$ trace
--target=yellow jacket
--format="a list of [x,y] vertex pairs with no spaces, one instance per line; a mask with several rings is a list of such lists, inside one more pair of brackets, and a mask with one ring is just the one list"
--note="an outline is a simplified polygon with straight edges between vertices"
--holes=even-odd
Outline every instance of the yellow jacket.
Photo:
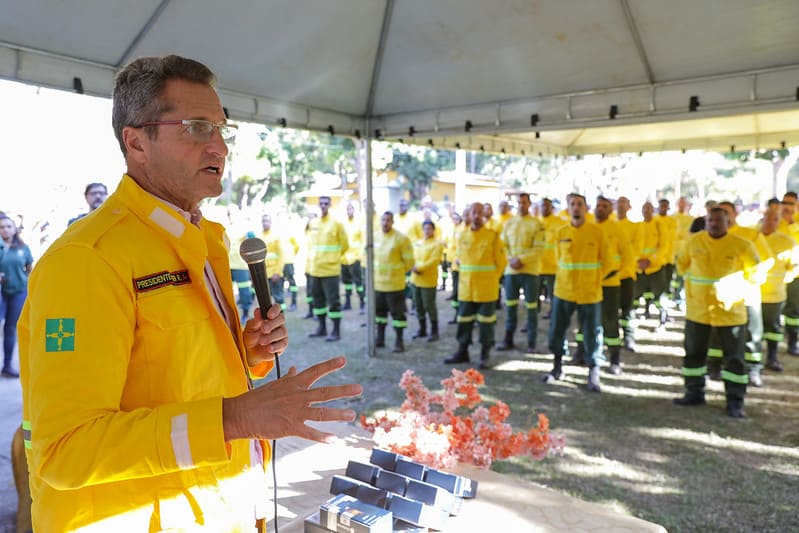
[[686,305],[686,319],[703,324],[715,326],[726,326],[741,325],[747,323],[747,314],[744,299],[746,285],[754,275],[759,260],[755,247],[751,242],[729,233],[723,237],[717,239],[711,238],[705,230],[689,236],[678,256],[676,266],[685,279]]
[[568,224],[559,228],[556,237],[557,246],[556,253],[558,264],[555,280],[554,295],[561,299],[581,304],[590,304],[602,301],[602,281],[605,275],[611,271],[606,240],[602,230],[597,223],[586,222],[578,228]]
[[[222,226],[203,219],[199,228],[186,221],[176,211],[140,188],[130,177],[124,176],[116,192],[83,223],[71,226],[48,250],[30,276],[30,292],[19,325],[23,418],[31,483],[33,529],[38,532],[187,530],[216,532],[253,531],[255,510],[266,502],[265,464],[269,457],[268,444],[241,439],[226,444],[223,435],[222,399],[248,391],[250,381],[232,288]],[[205,259],[211,264],[231,316],[229,325],[217,309],[204,280]],[[251,377],[264,376],[272,364],[249,370]]]
[[375,235],[374,244],[374,290],[382,292],[390,292],[403,290],[406,285],[405,273],[413,267],[414,261],[413,249],[409,237],[393,229],[388,233],[381,232]]
[[652,217],[660,226],[660,240],[661,246],[660,255],[662,260],[662,264],[673,264],[676,251],[677,229],[677,220],[672,216],[668,215],[664,216],[656,214]]
[[543,233],[540,233],[537,239],[537,245],[541,252],[539,256],[539,265],[538,269],[540,275],[554,275],[557,270],[556,249],[556,236],[558,228],[568,223],[556,215],[552,214],[546,217],[541,217],[541,221],[544,229]]
[[524,274],[537,275],[540,267],[540,255],[541,249],[537,243],[543,239],[538,234],[544,232],[542,224],[533,215],[521,216],[516,215],[504,223],[501,237],[508,259],[517,257],[522,261],[522,266],[519,270],[513,269],[508,263],[504,273],[510,275],[517,274]]
[[413,267],[420,272],[411,272],[410,283],[418,287],[425,288],[430,288],[437,287],[438,277],[438,266],[442,260],[444,247],[442,243],[434,237],[416,241],[413,247],[414,262]]
[[364,238],[365,230],[365,225],[363,221],[357,217],[350,219],[346,217],[343,224],[347,237],[349,245],[342,258],[342,265],[351,265],[358,261],[362,261],[365,242]]
[[786,284],[791,282],[799,273],[799,245],[789,236],[778,231],[764,237],[774,257],[774,263],[768,272],[766,282],[760,286],[762,303],[777,303],[785,301],[787,297]]
[[619,287],[621,283],[620,273],[622,269],[622,265],[628,265],[634,262],[634,256],[632,244],[626,237],[618,222],[608,219],[603,222],[597,223],[602,231],[606,241],[606,247],[608,254],[608,266],[604,269],[607,273],[602,282],[602,287]]
[[493,230],[483,227],[476,231],[467,226],[459,235],[457,247],[459,269],[458,300],[469,302],[489,302],[497,300],[498,294],[499,280],[506,264],[506,257],[503,246],[499,237]]
[[453,227],[452,239],[451,244],[448,249],[449,249],[448,255],[451,262],[451,270],[454,272],[460,272],[459,264],[457,260],[458,256],[459,242],[461,234],[465,231],[469,231],[469,227],[464,223],[462,222],[458,225]]
[[654,216],[650,222],[644,221],[637,224],[641,233],[640,247],[638,251],[637,259],[650,259],[650,266],[644,270],[644,274],[649,274],[659,271],[665,262],[664,258],[669,250],[663,247],[667,245],[663,239],[661,225]]
[[341,275],[341,258],[347,251],[349,247],[348,239],[343,225],[329,215],[312,220],[309,235],[309,247],[308,252],[310,256],[309,273],[315,277],[329,277]]
[[282,234],[283,241],[281,247],[283,254],[284,264],[293,264],[301,247],[296,236],[292,233],[287,231]]
[[636,279],[637,275],[637,261],[639,252],[642,247],[641,238],[642,240],[641,229],[639,224],[627,218],[617,221],[618,227],[622,233],[623,237],[629,244],[631,249],[632,255],[627,262],[622,257],[622,262],[620,266],[619,279],[622,280],[630,278]]
[[754,228],[744,227],[736,224],[727,230],[731,234],[743,238],[753,244],[760,260],[757,267],[757,271],[752,277],[751,283],[746,286],[745,303],[749,306],[760,306],[761,302],[761,296],[760,285],[765,282],[769,271],[773,265],[773,253],[768,245],[764,235]]
[[677,254],[681,248],[686,239],[691,235],[690,231],[690,227],[693,222],[694,218],[693,216],[687,213],[680,213],[678,212],[671,215],[675,222],[676,232],[676,237],[674,247],[675,260]]
[[777,230],[778,231],[789,236],[799,243],[799,223],[794,222],[790,223],[786,223],[784,219],[780,219]]
[[267,251],[265,261],[267,273],[270,277],[275,274],[283,277],[283,268],[285,264],[283,248],[283,239],[275,232],[270,229],[262,232],[262,238],[266,245]]
[[[406,214],[395,213],[393,220],[393,229],[407,236],[413,242],[419,239],[423,238],[422,225],[421,227],[422,222],[421,218],[417,212],[406,211]],[[381,231],[379,220],[375,232]]]

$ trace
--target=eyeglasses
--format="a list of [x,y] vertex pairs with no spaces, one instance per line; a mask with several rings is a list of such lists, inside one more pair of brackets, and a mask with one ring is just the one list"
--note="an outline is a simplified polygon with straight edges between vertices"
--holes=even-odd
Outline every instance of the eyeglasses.
[[193,138],[199,142],[207,142],[211,137],[214,130],[218,131],[224,142],[229,143],[234,141],[237,133],[238,125],[234,124],[222,123],[218,124],[210,121],[197,119],[186,119],[182,120],[171,120],[146,122],[134,127],[140,128],[147,126],[172,125],[182,125],[187,126],[187,131]]

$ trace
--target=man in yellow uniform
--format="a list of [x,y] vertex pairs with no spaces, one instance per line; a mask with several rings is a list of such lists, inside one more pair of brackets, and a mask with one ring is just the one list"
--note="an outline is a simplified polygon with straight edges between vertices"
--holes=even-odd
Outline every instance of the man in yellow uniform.
[[453,317],[447,324],[456,324],[458,313],[458,292],[460,269],[457,261],[458,253],[458,245],[461,233],[468,230],[471,224],[471,208],[468,207],[459,215],[454,218],[455,223],[453,227],[452,239],[449,246],[451,261],[451,268],[453,284],[451,296],[447,298],[451,303],[454,313]]
[[282,276],[284,269],[284,257],[282,240],[281,236],[272,230],[272,217],[265,213],[262,217],[262,239],[266,245],[267,250],[265,263],[270,291],[272,297],[276,303],[280,305],[282,310],[286,309],[284,298],[284,280]]
[[[676,233],[676,237],[674,246],[675,260],[676,262],[676,256],[685,241],[690,235],[690,228],[695,218],[689,212],[691,205],[685,196],[681,196],[677,202],[677,212],[672,215],[675,221]],[[674,281],[672,288],[673,299],[678,309],[681,309],[683,304],[683,295],[684,281],[682,277],[675,272]]]
[[393,215],[392,211],[386,211],[381,218],[381,232],[375,235],[374,250],[374,279],[376,326],[377,326],[376,347],[385,347],[385,332],[388,322],[388,314],[391,314],[393,327],[395,332],[395,346],[392,351],[396,353],[404,352],[403,332],[407,325],[404,294],[406,285],[405,278],[405,273],[413,267],[414,259],[412,246],[409,237],[393,229]]
[[747,316],[744,298],[745,290],[744,286],[755,273],[759,259],[754,245],[747,240],[728,233],[728,214],[722,207],[712,207],[706,218],[706,231],[701,231],[688,238],[678,255],[677,267],[686,279],[686,316],[684,340],[685,354],[682,371],[686,391],[683,397],[674,399],[674,404],[682,406],[695,406],[705,404],[705,381],[707,352],[712,328],[718,332],[723,350],[724,369],[722,375],[725,386],[727,415],[736,418],[744,417],[744,399],[749,379],[744,358]]
[[445,364],[452,364],[470,362],[468,348],[472,340],[472,331],[475,320],[479,325],[479,340],[481,347],[481,361],[479,367],[483,369],[490,368],[490,349],[494,342],[494,332],[496,320],[495,300],[497,296],[496,287],[506,264],[506,256],[500,238],[494,231],[484,227],[483,204],[476,202],[471,205],[469,215],[470,225],[461,232],[458,239],[456,261],[460,268],[458,294],[459,302],[457,321],[457,333],[458,349],[453,355],[445,360]]
[[360,386],[327,387],[308,390],[312,383],[345,364],[343,358],[335,358],[252,389],[252,379],[263,377],[287,346],[285,319],[275,304],[240,327],[234,299],[223,227],[202,217],[198,207],[201,200],[221,194],[226,159],[235,126],[229,124],[213,85],[213,73],[199,62],[176,56],[138,58],[117,73],[113,94],[113,127],[128,168],[117,189],[90,217],[71,226],[40,259],[30,279],[29,296],[19,324],[23,421],[31,490],[33,530],[39,532],[177,531],[264,532],[267,487],[265,469],[271,452],[267,440],[293,435],[320,441],[327,436],[305,425],[307,420],[353,420],[353,411],[309,405],[358,393]]
[[[311,293],[313,301],[313,313],[318,321],[318,328],[308,336],[312,337],[324,337],[327,342],[340,340],[340,325],[342,314],[341,310],[340,291],[341,259],[350,246],[343,225],[329,214],[331,201],[329,196],[320,196],[319,203],[321,216],[311,222],[309,251],[310,257]],[[328,336],[326,320],[329,315],[333,328]]]
[[[663,260],[663,272],[662,277],[663,291],[666,296],[671,295],[671,291],[674,286],[674,274],[675,268],[674,263],[675,259],[677,235],[677,222],[675,218],[669,214],[670,202],[666,199],[659,199],[656,220],[660,225],[660,233],[662,245],[661,249]],[[661,313],[667,315],[667,308],[663,307]],[[661,320],[661,325],[665,323],[665,320]]]
[[[787,284],[786,300],[783,310],[788,355],[799,356],[799,277]],[[792,191],[787,191],[783,197],[781,204],[781,218],[777,230],[790,236],[799,244],[799,223],[795,220],[797,212],[796,208],[797,194]]]
[[404,198],[399,199],[399,209],[397,214],[394,218],[394,222],[393,226],[395,230],[405,235],[413,241],[422,238],[421,218],[417,212],[409,210],[410,202]]
[[365,306],[363,274],[361,260],[364,247],[364,231],[365,227],[363,221],[355,216],[355,207],[350,201],[346,208],[347,217],[343,224],[347,235],[349,246],[342,259],[342,281],[345,292],[345,300],[342,310],[352,310],[351,298],[354,289],[360,300],[360,309],[363,313]]
[[436,302],[436,291],[438,283],[438,266],[441,262],[444,248],[443,244],[435,235],[435,224],[430,220],[425,220],[422,224],[424,238],[413,244],[414,264],[411,270],[411,286],[413,291],[417,316],[419,323],[419,329],[413,339],[427,337],[426,319],[429,314],[431,327],[428,343],[439,340],[439,331],[438,314]]
[[613,210],[612,201],[600,195],[597,199],[594,211],[597,223],[602,230],[607,244],[609,272],[602,280],[602,303],[601,307],[604,344],[608,347],[610,363],[610,372],[615,375],[622,374],[620,355],[621,348],[620,327],[620,317],[621,277],[623,268],[634,263],[634,253],[631,241],[627,237],[617,221],[609,220]]
[[539,255],[539,282],[544,300],[549,302],[550,308],[540,316],[544,319],[549,319],[551,312],[551,304],[555,280],[555,275],[557,268],[555,253],[556,244],[555,237],[557,229],[567,223],[555,214],[552,200],[548,198],[544,198],[541,202],[541,220],[544,231],[539,234],[536,245],[541,251]]
[[288,286],[288,291],[291,297],[291,301],[288,307],[288,311],[296,311],[297,307],[298,288],[295,277],[295,259],[300,249],[300,245],[295,233],[295,228],[287,225],[281,233],[282,237],[282,249],[284,256],[283,277],[285,282]]
[[620,315],[619,324],[623,333],[623,345],[626,350],[632,352],[636,352],[635,333],[635,308],[636,280],[638,265],[637,261],[639,252],[642,248],[640,228],[639,224],[630,220],[627,215],[631,207],[629,199],[621,195],[616,202],[617,223],[626,241],[630,243],[633,254],[632,260],[628,262],[622,261],[619,274],[620,282],[620,293],[619,297]]
[[[762,386],[762,379],[760,373],[762,362],[763,321],[761,299],[761,290],[758,284],[752,282],[741,286],[745,293],[744,298],[747,314],[747,325],[745,355],[745,361],[749,370],[749,384],[756,387]],[[752,228],[743,227],[737,224],[737,210],[734,203],[727,201],[722,201],[717,204],[727,212],[729,221],[728,230],[729,234],[743,238],[750,242],[754,245],[760,259],[757,275],[752,278],[765,282],[768,271],[773,264],[773,254],[763,234]],[[708,355],[708,375],[717,372],[720,378],[721,372],[723,352],[718,335],[714,332],[711,336],[711,340]]]
[[780,318],[787,294],[786,285],[795,279],[799,273],[799,245],[789,236],[776,230],[781,219],[777,210],[767,210],[763,218],[760,232],[765,238],[768,245],[774,256],[774,263],[768,273],[766,282],[761,287],[763,329],[767,347],[766,368],[778,372],[783,372],[783,367],[778,358],[778,346],[783,339],[782,328]]
[[229,251],[229,259],[231,271],[231,277],[238,294],[237,301],[238,308],[242,325],[249,317],[249,312],[254,300],[254,293],[252,287],[252,283],[247,264],[241,257],[239,251],[239,247],[243,241],[247,238],[255,236],[254,232],[247,232],[247,234],[236,240]]
[[639,225],[641,233],[641,248],[638,254],[638,269],[636,283],[636,299],[643,296],[645,303],[645,317],[649,319],[649,310],[652,303],[658,308],[661,328],[666,324],[667,315],[661,299],[666,287],[664,264],[664,259],[669,250],[661,226],[654,217],[654,208],[651,202],[646,201],[642,207],[643,220]]
[[600,392],[599,366],[602,360],[603,334],[601,320],[602,280],[611,271],[604,233],[596,223],[586,221],[587,206],[584,195],[573,193],[568,196],[568,209],[571,216],[570,223],[559,228],[556,235],[556,255],[558,266],[555,281],[552,316],[549,331],[549,348],[554,356],[553,370],[542,378],[545,383],[553,383],[562,377],[562,357],[569,352],[566,335],[573,313],[577,312],[579,325],[584,335],[584,362],[589,367],[588,390],[592,392]]
[[507,315],[504,340],[497,346],[497,350],[504,351],[514,349],[514,335],[518,322],[518,311],[520,292],[524,291],[526,314],[527,338],[527,353],[535,353],[537,337],[539,288],[538,282],[539,255],[540,251],[535,242],[542,240],[540,234],[544,231],[542,225],[529,211],[531,204],[529,193],[519,193],[519,213],[505,223],[501,237],[508,260],[504,275],[504,281]]
[[440,219],[436,225],[436,231],[440,233],[440,240],[443,245],[443,253],[440,265],[441,275],[441,284],[440,291],[447,292],[447,282],[451,276],[451,251],[452,235],[454,231],[455,224],[455,217],[457,214],[451,206],[448,206],[448,213]]

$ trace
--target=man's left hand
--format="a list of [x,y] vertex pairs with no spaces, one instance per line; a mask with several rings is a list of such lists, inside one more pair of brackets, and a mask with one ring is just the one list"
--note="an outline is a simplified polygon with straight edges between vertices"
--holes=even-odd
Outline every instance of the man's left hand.
[[280,304],[274,304],[268,309],[266,320],[261,319],[260,309],[256,308],[253,318],[247,321],[243,331],[244,342],[248,353],[248,363],[253,366],[267,360],[272,360],[278,355],[284,352],[288,345],[288,335],[284,316],[281,312]]

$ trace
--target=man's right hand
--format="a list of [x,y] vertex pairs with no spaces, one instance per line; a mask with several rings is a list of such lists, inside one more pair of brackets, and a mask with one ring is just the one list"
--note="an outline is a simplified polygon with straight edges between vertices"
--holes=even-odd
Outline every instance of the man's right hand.
[[223,399],[223,420],[225,441],[246,438],[258,438],[268,440],[289,436],[295,436],[321,442],[329,441],[335,437],[331,434],[322,432],[305,424],[306,421],[353,421],[356,414],[353,410],[334,408],[315,405],[337,399],[360,396],[363,387],[356,384],[310,388],[321,378],[339,370],[346,365],[345,357],[336,357],[314,365],[301,372],[297,372],[296,367],[291,367],[286,375],[236,397]]

